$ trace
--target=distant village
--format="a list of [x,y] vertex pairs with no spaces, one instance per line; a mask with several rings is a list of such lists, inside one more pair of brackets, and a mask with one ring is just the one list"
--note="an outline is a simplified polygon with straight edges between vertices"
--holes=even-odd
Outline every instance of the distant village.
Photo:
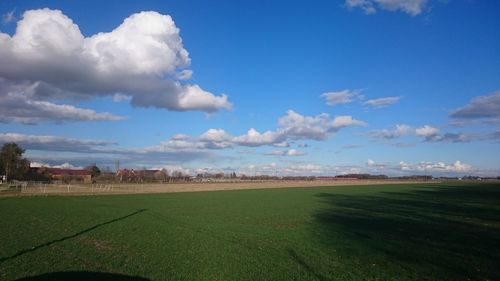
[[28,159],[22,157],[25,150],[21,147],[14,143],[5,143],[0,152],[0,183],[16,181],[64,184],[71,183],[93,184],[94,183],[150,183],[215,182],[265,181],[310,181],[321,180],[325,181],[342,180],[410,180],[419,181],[442,180],[469,180],[500,179],[500,177],[490,178],[482,178],[475,176],[453,177],[441,177],[437,178],[430,175],[419,175],[392,177],[385,175],[359,174],[349,174],[330,176],[289,176],[267,175],[256,175],[250,176],[242,173],[238,174],[236,172],[224,173],[199,173],[195,175],[186,174],[180,171],[169,171],[165,169],[142,169],[120,168],[118,164],[114,172],[107,168],[102,170],[95,164],[80,169],[59,167],[34,167]]
[[454,177],[441,177],[437,178],[430,175],[419,175],[392,177],[385,175],[359,174],[350,174],[331,176],[284,176],[262,175],[255,175],[251,176],[234,172],[228,173],[199,173],[195,175],[191,175],[185,174],[180,171],[174,171],[170,172],[165,169],[160,170],[156,169],[133,169],[125,168],[114,171],[107,169],[102,171],[95,164],[83,169],[76,169],[45,167],[30,167],[29,177],[25,180],[39,181],[55,183],[81,183],[85,184],[96,183],[171,183],[194,182],[222,182],[245,181],[270,181],[275,180],[290,181],[341,180],[388,180],[392,179],[399,180],[409,180],[426,181],[443,179],[448,180],[482,180],[482,178],[474,176]]

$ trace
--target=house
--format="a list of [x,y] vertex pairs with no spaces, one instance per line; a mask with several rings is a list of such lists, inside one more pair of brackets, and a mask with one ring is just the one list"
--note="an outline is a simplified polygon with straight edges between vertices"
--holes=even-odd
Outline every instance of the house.
[[123,182],[137,182],[138,180],[138,176],[137,172],[133,169],[121,169],[116,172],[116,178],[120,183]]
[[91,183],[92,179],[91,172],[85,169],[72,169],[56,168],[39,167],[35,168],[32,168],[36,173],[41,174],[47,174],[50,178],[53,181],[70,182]]

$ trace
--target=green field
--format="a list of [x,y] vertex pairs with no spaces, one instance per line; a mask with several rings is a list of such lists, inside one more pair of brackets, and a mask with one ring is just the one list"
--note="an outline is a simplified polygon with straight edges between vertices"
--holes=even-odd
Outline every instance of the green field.
[[[500,184],[437,184],[298,188],[236,191],[134,195],[21,197],[0,198],[0,280],[11,280],[32,276],[22,280],[80,280],[91,278],[102,278],[109,280],[399,280],[500,280]],[[99,275],[99,271],[114,274]]]

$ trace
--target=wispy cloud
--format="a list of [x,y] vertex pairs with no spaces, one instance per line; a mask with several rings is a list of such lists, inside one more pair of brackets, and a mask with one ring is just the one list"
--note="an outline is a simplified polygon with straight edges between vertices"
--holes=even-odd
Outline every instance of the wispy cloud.
[[303,152],[295,149],[290,149],[288,150],[277,150],[267,153],[265,153],[265,155],[276,156],[302,156],[306,154],[306,153]]
[[421,162],[415,165],[408,163],[404,162],[400,162],[400,169],[408,171],[415,171],[427,173],[450,173],[454,174],[467,173],[473,172],[475,170],[472,165],[467,164],[458,160],[454,162],[447,164],[443,162]]
[[366,163],[366,164],[368,167],[382,169],[386,167],[386,165],[382,163],[375,162],[374,160],[370,159],[368,159]]
[[453,110],[449,117],[456,119],[464,119],[468,120],[479,119],[500,119],[500,90],[490,95],[480,96],[474,98],[466,105],[457,109]]
[[431,138],[435,136],[439,133],[440,129],[432,126],[426,125],[422,126],[424,127],[417,128],[415,129],[415,133],[418,137],[419,136],[429,139],[427,138]]
[[459,160],[449,163],[442,161],[433,162],[431,161],[423,161],[415,164],[407,161],[401,161],[397,163],[382,163],[368,158],[364,166],[352,165],[329,165],[314,163],[298,162],[294,162],[287,164],[270,163],[266,164],[253,164],[237,168],[238,172],[250,175],[259,175],[264,174],[271,175],[275,174],[282,175],[296,175],[329,176],[347,174],[357,174],[361,173],[382,174],[393,176],[411,175],[420,174],[432,174],[438,176],[461,176],[465,174],[483,174],[487,171],[482,171],[472,165],[463,162]]
[[398,103],[400,101],[401,97],[395,96],[393,97],[388,97],[373,99],[368,100],[364,102],[364,104],[371,107],[378,108],[384,107]]
[[[466,142],[496,140],[500,138],[496,132],[490,133],[467,133],[457,132],[459,133],[449,132],[441,133],[441,129],[430,125],[425,125],[414,128],[408,125],[402,124],[394,125],[394,129],[387,130],[389,129],[373,130],[367,133],[369,136],[376,139],[391,140],[406,136],[411,136],[423,138],[423,141],[428,142],[439,142],[462,143]],[[413,143],[393,143],[393,145],[400,147],[411,147],[416,145]]]
[[341,91],[327,92],[320,95],[325,101],[327,105],[332,106],[343,104],[347,104],[351,103],[356,102],[362,103],[363,105],[375,108],[379,108],[384,107],[398,103],[402,97],[397,96],[383,97],[382,98],[370,99],[363,102],[365,96],[361,94],[361,90],[352,90],[346,89]]
[[351,144],[349,145],[345,145],[341,147],[344,149],[354,149],[363,147],[363,145],[355,144]]
[[14,142],[26,149],[31,150],[57,151],[80,152],[88,153],[97,152],[104,147],[117,144],[114,142],[99,140],[93,140],[69,138],[65,137],[48,135],[30,135],[15,133],[0,133],[0,143]]
[[345,89],[345,90],[333,92],[327,92],[322,94],[321,97],[324,98],[327,104],[328,105],[332,106],[340,104],[346,104],[362,98],[360,90],[353,90]]
[[[57,104],[47,101],[32,100],[25,95],[30,93],[32,88],[26,88],[21,96],[15,91],[20,87],[9,88],[6,84],[0,87],[0,122],[15,122],[27,124],[34,124],[42,122],[53,121],[60,123],[74,121],[116,121],[125,119],[125,116],[120,116],[107,112],[97,112],[92,109],[79,108],[72,105],[64,104]],[[0,85],[2,82],[0,77]]]
[[368,133],[371,137],[375,138],[384,139],[393,139],[412,134],[414,130],[411,126],[404,124],[396,124],[392,130],[383,129],[379,130],[373,130]]
[[2,24],[4,24],[5,25],[15,21],[16,19],[15,13],[16,9],[14,9],[2,15]]
[[359,8],[363,10],[367,14],[375,14],[379,8],[380,9],[390,11],[401,11],[406,13],[412,16],[416,16],[421,14],[427,4],[427,0],[346,0],[345,5],[349,8]]
[[30,165],[30,167],[43,167],[52,168],[71,169],[83,169],[83,167],[81,166],[75,166],[67,162],[57,165],[53,165],[45,163],[37,162],[31,162]]
[[120,102],[129,101],[133,98],[130,96],[118,93],[117,93],[113,95],[113,101],[116,102]]

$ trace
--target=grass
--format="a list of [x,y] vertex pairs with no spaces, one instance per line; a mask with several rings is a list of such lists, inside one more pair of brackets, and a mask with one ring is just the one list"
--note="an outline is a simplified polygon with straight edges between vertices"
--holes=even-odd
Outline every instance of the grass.
[[0,280],[7,280],[118,280],[323,280],[500,280],[500,184],[440,184],[373,186],[325,187],[139,195],[18,197],[0,198]]

